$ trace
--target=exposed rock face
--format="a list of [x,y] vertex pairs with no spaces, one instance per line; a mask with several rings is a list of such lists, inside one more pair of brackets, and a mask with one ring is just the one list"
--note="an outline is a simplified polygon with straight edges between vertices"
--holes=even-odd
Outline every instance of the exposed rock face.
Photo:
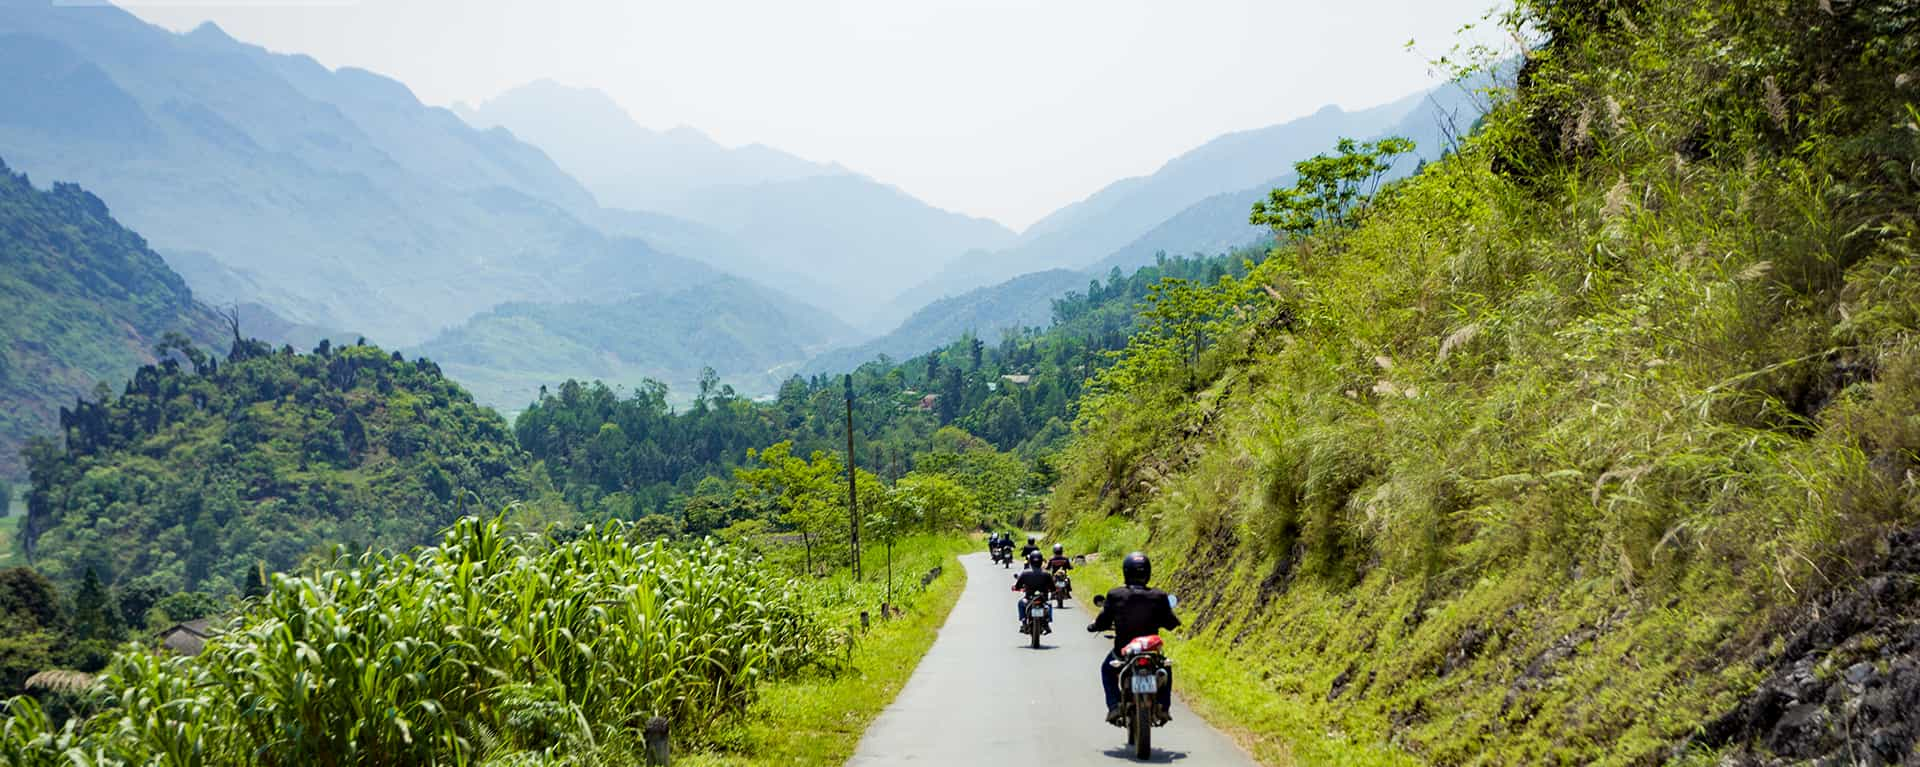
[[1920,752],[1914,748],[1920,737],[1920,529],[1892,535],[1889,550],[1857,587],[1825,596],[1801,614],[1780,653],[1762,661],[1771,674],[1742,704],[1706,726],[1703,734],[1680,748],[1728,748],[1726,765],[1768,765],[1804,763],[1846,765],[1920,765]]

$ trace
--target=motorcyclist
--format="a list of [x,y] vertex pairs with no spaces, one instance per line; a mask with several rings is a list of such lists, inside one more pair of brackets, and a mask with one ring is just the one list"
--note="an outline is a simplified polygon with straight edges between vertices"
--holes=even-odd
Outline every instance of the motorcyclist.
[[1021,551],[1021,559],[1027,560],[1040,555],[1041,551],[1036,538],[1029,536],[1025,545]]
[[1049,599],[1055,585],[1053,577],[1044,571],[1041,555],[1037,551],[1028,555],[1026,568],[1016,575],[1012,591],[1025,592],[1017,606],[1017,615],[1021,628],[1024,629],[1030,599],[1036,599],[1047,608],[1046,617],[1048,624],[1043,633],[1051,633],[1051,624],[1053,617],[1052,607]]
[[[1086,628],[1090,632],[1113,630],[1114,647],[1100,662],[1100,673],[1110,724],[1121,721],[1119,680],[1117,670],[1108,664],[1119,659],[1119,653],[1128,643],[1139,637],[1157,635],[1160,630],[1180,627],[1182,621],[1174,614],[1172,600],[1166,592],[1147,586],[1152,571],[1150,561],[1142,551],[1127,554],[1121,565],[1124,584],[1111,590],[1106,594],[1100,615]],[[1169,668],[1167,683],[1159,689],[1156,715],[1164,722],[1169,719],[1172,680]]]
[[990,533],[987,543],[987,546],[990,552],[998,548],[1001,540],[999,532],[994,531]]
[[1057,574],[1072,569],[1071,560],[1065,556],[1063,543],[1054,543],[1052,549],[1052,557],[1048,561],[1046,567],[1050,573]]

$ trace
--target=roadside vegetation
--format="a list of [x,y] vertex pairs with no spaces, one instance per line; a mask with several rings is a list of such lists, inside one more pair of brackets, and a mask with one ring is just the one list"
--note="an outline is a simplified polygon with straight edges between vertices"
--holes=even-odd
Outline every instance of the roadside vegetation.
[[[0,761],[21,766],[75,763],[337,764],[382,763],[568,764],[639,763],[645,725],[661,716],[681,744],[705,744],[740,724],[767,684],[784,680],[844,678],[861,643],[850,615],[887,591],[885,582],[799,581],[739,548],[714,542],[677,544],[637,537],[621,523],[546,534],[516,532],[503,518],[467,518],[448,531],[437,546],[400,556],[361,555],[305,576],[281,576],[196,657],[157,656],[136,647],[118,654],[78,705],[78,716],[56,725],[34,698],[15,698],[0,729]],[[905,546],[893,586],[899,598],[922,604],[919,576],[906,571],[947,560],[960,545],[951,538],[918,538]]]
[[1501,21],[1530,44],[1516,80],[1474,134],[1409,180],[1353,197],[1340,190],[1380,147],[1339,146],[1254,214],[1282,243],[1244,279],[1165,287],[1118,362],[1093,378],[1049,508],[1052,527],[1078,537],[1143,543],[1191,624],[1178,648],[1199,705],[1251,734],[1275,762],[1634,763],[1756,754],[1807,760],[1870,743],[1888,761],[1910,752],[1914,730],[1884,700],[1839,687],[1791,721],[1745,702],[1777,665],[1803,660],[1822,675],[1865,662],[1864,684],[1900,686],[1913,650],[1868,640],[1868,624],[1834,628],[1835,636],[1787,641],[1807,609],[1876,575],[1893,532],[1919,523],[1920,281],[1913,280],[1920,129],[1910,74],[1920,63],[1920,16],[1909,3],[1531,1]]
[[[935,639],[966,583],[965,571],[954,558],[978,549],[970,537],[920,538],[897,548],[894,565],[896,593],[892,603],[900,612],[890,619],[872,615],[872,630],[861,632],[845,662],[830,670],[821,670],[769,685],[747,714],[710,744],[684,761],[690,767],[745,767],[751,765],[842,765],[851,757],[868,724],[898,695]],[[867,572],[877,572],[886,565],[880,558],[868,556]],[[843,611],[838,622],[853,627],[858,618]],[[923,587],[920,580],[937,566],[942,572]],[[871,599],[841,604],[875,604]]]

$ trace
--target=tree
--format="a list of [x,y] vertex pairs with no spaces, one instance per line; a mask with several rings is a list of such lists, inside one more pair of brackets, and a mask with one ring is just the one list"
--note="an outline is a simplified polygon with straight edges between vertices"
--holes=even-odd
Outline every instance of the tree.
[[203,592],[189,591],[172,594],[162,598],[155,604],[154,609],[163,615],[167,621],[175,623],[184,622],[214,615],[220,610],[220,604],[214,597]]
[[943,532],[948,530],[969,528],[978,523],[979,505],[973,493],[951,477],[915,471],[901,478],[895,485],[891,493],[894,508],[907,520],[931,532]]
[[85,570],[81,584],[75,594],[71,623],[71,630],[74,637],[80,640],[109,639],[117,632],[107,590],[92,567]]
[[1387,173],[1392,169],[1395,159],[1414,150],[1414,141],[1398,137],[1387,137],[1373,142],[1359,143],[1349,138],[1341,138],[1336,145],[1337,155],[1322,154],[1295,164],[1297,180],[1293,187],[1271,190],[1268,199],[1254,203],[1249,219],[1251,224],[1271,227],[1281,239],[1305,237],[1319,231],[1351,227],[1357,223]]
[[817,541],[834,538],[834,531],[842,529],[841,520],[846,507],[835,500],[839,496],[836,480],[842,470],[836,457],[823,451],[815,451],[808,461],[792,454],[792,441],[783,441],[759,451],[749,451],[749,460],[758,460],[759,468],[737,468],[734,475],[747,493],[769,500],[780,515],[779,521],[801,534],[808,572],[814,572],[812,552]]
[[268,592],[268,581],[265,571],[264,563],[256,562],[247,568],[244,583],[241,594],[245,598],[252,599],[266,596]]
[[123,625],[130,627],[140,627],[146,625],[148,612],[165,596],[165,589],[150,581],[127,585],[119,590],[118,603],[119,618]]

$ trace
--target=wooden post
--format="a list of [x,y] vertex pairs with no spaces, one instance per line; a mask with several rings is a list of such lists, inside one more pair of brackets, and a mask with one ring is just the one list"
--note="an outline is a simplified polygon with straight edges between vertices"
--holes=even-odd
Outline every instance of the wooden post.
[[670,745],[668,720],[662,716],[654,716],[647,722],[644,731],[647,764],[667,767],[670,763]]
[[846,407],[847,466],[851,548],[851,571],[854,582],[862,580],[859,536],[860,532],[859,507],[857,502],[856,457],[854,450],[853,414],[854,394],[851,373],[844,376]]

